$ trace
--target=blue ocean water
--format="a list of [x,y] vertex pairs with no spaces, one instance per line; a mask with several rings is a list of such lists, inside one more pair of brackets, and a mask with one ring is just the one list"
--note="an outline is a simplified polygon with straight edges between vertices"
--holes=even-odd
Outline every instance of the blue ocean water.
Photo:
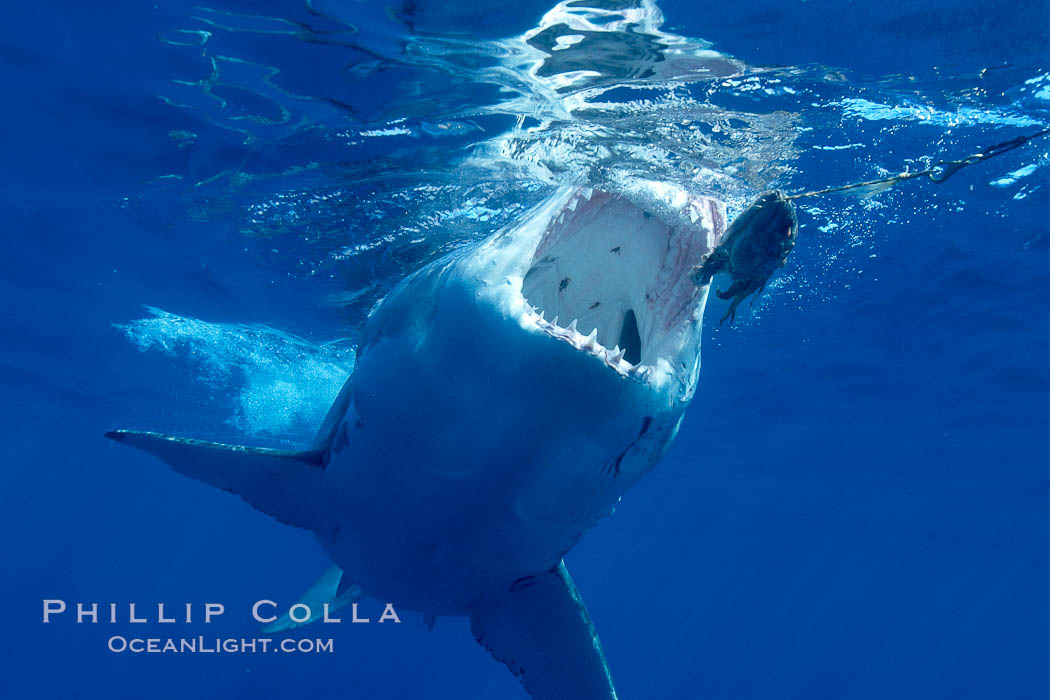
[[[289,606],[329,565],[311,538],[101,436],[119,426],[271,447],[307,444],[353,363],[356,330],[373,305],[410,271],[513,220],[560,183],[609,185],[638,176],[672,181],[726,199],[732,214],[768,187],[802,191],[888,176],[959,158],[1050,125],[1050,6],[1041,1],[990,6],[968,0],[713,3],[639,0],[441,4],[389,2],[24,4],[6,8],[0,47],[6,104],[1,131],[2,449],[4,630],[0,695],[13,698],[351,697],[356,698],[521,698],[517,681],[473,641],[465,620],[440,619],[431,632],[410,613],[401,626],[330,625],[335,654],[116,654],[105,647],[113,634],[255,636],[250,604],[265,597]],[[712,301],[705,333],[700,389],[672,452],[568,558],[624,698],[1044,698],[1050,696],[1050,386],[1048,301],[1050,136],[958,172],[944,184],[915,180],[882,192],[801,199],[799,244],[766,293],[732,326],[714,324],[725,303]],[[211,625],[41,623],[42,599],[71,601],[226,604],[227,614]]]

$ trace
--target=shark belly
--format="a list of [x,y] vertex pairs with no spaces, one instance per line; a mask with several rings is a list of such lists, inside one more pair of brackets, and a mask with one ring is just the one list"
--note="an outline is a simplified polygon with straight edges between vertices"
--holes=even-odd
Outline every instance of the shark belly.
[[[566,345],[553,345],[539,335],[522,339],[518,328],[490,309],[462,303],[463,289],[444,289],[437,305],[447,307],[424,336],[389,334],[362,354],[350,382],[353,398],[333,444],[326,475],[339,499],[332,507],[337,516],[331,532],[317,535],[326,552],[365,592],[403,607],[440,615],[463,614],[479,596],[535,572],[551,570],[587,529],[609,514],[639,472],[623,462],[651,457],[658,430],[638,438],[656,413],[668,414],[670,406],[653,406],[646,393],[630,382],[608,383],[598,396],[593,391],[594,378],[608,370]],[[473,371],[451,373],[441,366],[453,358]],[[483,340],[470,335],[479,327],[487,329]]]

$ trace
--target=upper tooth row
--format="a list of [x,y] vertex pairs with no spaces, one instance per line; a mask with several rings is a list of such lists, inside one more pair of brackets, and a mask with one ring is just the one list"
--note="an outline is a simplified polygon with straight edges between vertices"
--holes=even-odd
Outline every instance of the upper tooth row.
[[[576,208],[580,201],[587,200],[585,201],[590,201],[593,195],[593,188],[580,188],[577,194],[570,199],[566,207],[569,211],[575,211]],[[561,214],[564,215],[564,210]]]
[[579,203],[584,200],[590,201],[593,196],[594,192],[593,188],[582,187],[575,193],[564,208],[559,212],[557,216],[552,218],[547,225],[547,233],[557,226],[561,226],[564,222],[567,214],[575,211]]
[[566,328],[558,325],[558,315],[550,322],[546,321],[544,312],[533,309],[537,325],[551,335],[570,343],[575,347],[588,353],[603,358],[608,364],[622,373],[639,372],[642,364],[634,365],[624,359],[625,350],[616,345],[612,350],[606,348],[597,341],[597,328],[593,329],[589,335],[585,336],[577,330],[578,319],[574,319]]

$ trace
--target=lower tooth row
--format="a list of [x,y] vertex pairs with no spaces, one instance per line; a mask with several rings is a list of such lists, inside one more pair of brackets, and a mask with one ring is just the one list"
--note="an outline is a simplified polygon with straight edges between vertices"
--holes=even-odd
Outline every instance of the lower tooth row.
[[[551,335],[571,343],[574,347],[586,351],[590,354],[603,357],[608,364],[621,371],[630,372],[640,371],[641,364],[633,365],[624,359],[625,351],[617,345],[611,351],[597,342],[597,328],[593,329],[589,335],[585,336],[578,332],[577,328],[578,320],[574,319],[566,328],[559,327],[557,315],[552,322],[546,321],[544,312],[539,310],[537,324]],[[533,313],[537,313],[534,308]]]

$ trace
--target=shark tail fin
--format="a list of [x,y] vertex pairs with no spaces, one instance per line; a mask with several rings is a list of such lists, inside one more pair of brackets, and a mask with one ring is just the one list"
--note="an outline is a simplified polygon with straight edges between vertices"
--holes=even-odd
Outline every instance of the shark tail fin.
[[617,695],[597,634],[576,588],[562,562],[554,570],[515,582],[508,590],[484,596],[472,606],[470,620],[475,639],[513,672],[534,700],[616,700]]
[[146,432],[118,430],[106,433],[106,437],[150,453],[169,464],[176,472],[237,495],[257,509],[288,525],[319,531],[324,527],[311,504],[323,492],[321,483],[324,472],[323,452],[319,451],[297,452],[223,444]]
[[297,628],[319,620],[360,599],[362,592],[359,586],[350,582],[338,566],[333,566],[307,591],[300,598],[298,603],[305,605],[309,610],[309,618],[297,621],[290,616],[291,609],[275,621],[266,625],[262,631],[267,634],[274,634]]

